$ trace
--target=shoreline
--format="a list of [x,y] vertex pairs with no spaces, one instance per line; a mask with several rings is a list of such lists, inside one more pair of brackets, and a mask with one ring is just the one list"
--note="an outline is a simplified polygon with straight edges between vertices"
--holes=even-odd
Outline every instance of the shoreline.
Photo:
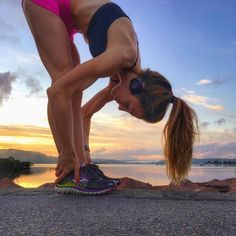
[[[159,191],[171,191],[184,192],[188,191],[193,192],[204,192],[219,193],[232,194],[236,194],[236,178],[230,178],[221,180],[215,179],[205,182],[193,182],[187,179],[182,182],[178,187],[171,183],[167,185],[154,186],[148,183],[146,183],[133,179],[127,177],[123,177],[120,184],[115,189],[119,191],[127,189],[135,189]],[[19,189],[28,189],[21,186],[17,185],[14,181],[7,178],[0,179],[0,189],[10,189],[14,188]],[[50,189],[54,188],[54,183],[45,183],[36,188],[29,188],[32,189]]]
[[[100,167],[103,172],[108,176],[119,178],[127,176],[132,179],[141,181],[145,183],[149,183],[153,186],[165,186],[170,184],[170,180],[166,174],[165,166],[149,165],[151,164],[146,165],[134,164],[130,165],[118,164],[101,164]],[[186,178],[192,181],[192,182],[203,183],[211,181],[212,179],[216,179],[222,180],[236,177],[235,167],[229,167],[199,166],[192,166],[191,170]],[[33,166],[30,175],[22,175],[14,179],[14,182],[19,185],[26,188],[35,188],[40,186],[46,183],[50,183],[55,181],[55,176],[54,165],[43,165],[42,164]],[[12,180],[14,178],[8,177]]]

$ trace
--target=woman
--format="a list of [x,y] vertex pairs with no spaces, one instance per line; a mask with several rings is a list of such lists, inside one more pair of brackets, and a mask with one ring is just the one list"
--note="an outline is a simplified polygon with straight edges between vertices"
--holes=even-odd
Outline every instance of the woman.
[[[103,0],[23,0],[22,4],[24,12],[34,38],[40,57],[52,80],[52,85],[47,90],[48,100],[48,120],[59,155],[58,165],[56,171],[57,192],[73,192],[87,194],[99,194],[109,191],[117,184],[117,180],[106,177],[97,166],[91,165],[88,145],[90,121],[93,114],[97,111],[106,103],[114,99],[119,103],[119,109],[126,111],[138,118],[151,122],[157,122],[162,119],[169,104],[173,102],[172,112],[164,131],[166,140],[165,153],[167,160],[167,168],[169,176],[176,182],[181,181],[187,173],[191,164],[192,149],[195,133],[194,121],[196,117],[194,111],[182,100],[173,96],[170,84],[163,76],[156,72],[141,70],[140,63],[137,38],[131,21],[119,6],[109,1]],[[88,102],[85,106],[81,109],[82,92],[99,78],[111,76],[109,85]],[[94,58],[84,63],[80,64],[79,54],[73,42],[73,35],[77,32],[81,32],[89,44],[89,49]],[[74,177],[70,174],[74,169]],[[72,182],[73,177],[76,181]]]

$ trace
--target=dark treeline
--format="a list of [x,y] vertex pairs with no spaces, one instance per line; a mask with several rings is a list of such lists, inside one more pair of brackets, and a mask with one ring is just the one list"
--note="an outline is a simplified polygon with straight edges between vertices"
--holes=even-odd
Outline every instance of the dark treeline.
[[8,177],[10,178],[14,178],[19,175],[23,173],[29,173],[31,168],[32,163],[28,162],[22,162],[18,160],[15,160],[15,158],[11,156],[7,158],[0,158],[0,178]]

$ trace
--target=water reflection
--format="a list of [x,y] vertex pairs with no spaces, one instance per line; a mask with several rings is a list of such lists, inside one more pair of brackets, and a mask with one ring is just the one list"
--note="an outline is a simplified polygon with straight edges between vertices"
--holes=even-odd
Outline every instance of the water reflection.
[[165,170],[165,166],[149,165],[137,165],[133,164],[125,165],[110,165],[106,164],[108,165],[101,165],[101,169],[109,176],[120,177],[127,177],[142,181],[142,182],[149,183],[153,185],[162,185],[169,184],[169,181],[166,175]]
[[24,175],[24,174],[14,180],[15,183],[23,187],[28,188],[34,188],[39,186],[45,183],[52,182],[54,182],[55,178],[55,169],[56,165],[54,164],[36,164],[31,167],[31,174],[27,175]]
[[[151,165],[119,164],[104,164],[99,166],[106,175],[114,177],[128,177],[139,180],[143,182],[149,183],[153,185],[163,185],[170,184],[166,174],[165,166]],[[29,188],[37,187],[45,183],[50,182],[54,182],[55,178],[55,169],[56,165],[52,164],[40,164],[32,166],[31,171],[32,173],[28,175],[22,175],[14,180],[15,183],[19,185],[24,187]],[[203,182],[208,181],[215,178],[220,179],[231,178],[236,177],[236,167],[208,166],[193,166],[191,170],[188,178],[195,182]]]
[[189,179],[195,182],[204,182],[208,181],[212,179],[221,179],[232,178],[236,178],[236,167],[234,166],[225,166],[227,167],[221,166],[203,166],[205,167],[197,166],[193,166],[190,173],[190,177]]
[[22,175],[29,175],[33,173],[29,170],[25,171],[13,171],[1,170],[0,175],[0,180],[4,178],[7,178],[13,180],[17,178]]
[[18,172],[12,173],[8,171],[1,171],[0,174],[0,180],[4,178],[13,179],[14,179],[20,176],[22,174]]

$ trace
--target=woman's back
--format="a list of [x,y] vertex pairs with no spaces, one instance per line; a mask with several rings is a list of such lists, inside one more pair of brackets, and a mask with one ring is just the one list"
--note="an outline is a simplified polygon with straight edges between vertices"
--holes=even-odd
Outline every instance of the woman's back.
[[105,0],[71,0],[71,10],[73,17],[75,25],[78,29],[81,32],[86,36],[87,31],[89,23],[92,17],[97,10],[103,5],[110,2],[111,1]]

